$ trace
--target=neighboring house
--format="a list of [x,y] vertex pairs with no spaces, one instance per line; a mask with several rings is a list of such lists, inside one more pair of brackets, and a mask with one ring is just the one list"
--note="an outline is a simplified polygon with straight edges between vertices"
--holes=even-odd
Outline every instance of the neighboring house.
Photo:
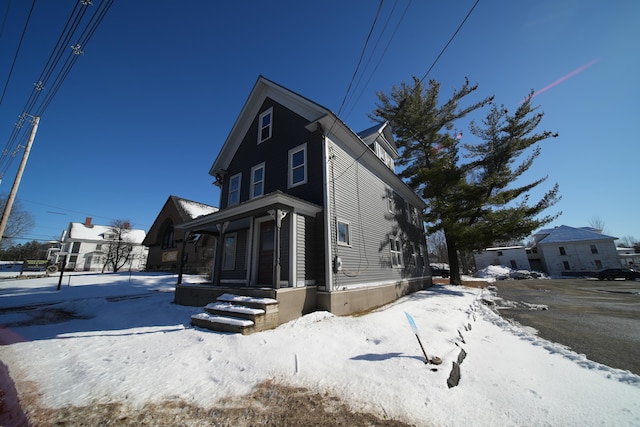
[[474,252],[474,257],[476,268],[479,270],[483,269],[491,265],[501,265],[509,267],[515,270],[531,270],[531,268],[525,246],[511,246],[507,247],[500,247],[488,248],[481,251]]
[[625,268],[629,268],[636,269],[640,268],[640,253],[636,253],[634,248],[626,248],[618,247],[617,250],[621,265]]
[[173,195],[168,198],[146,236],[143,242],[149,249],[146,267],[148,271],[165,271],[179,273],[180,261],[184,260],[183,273],[211,275],[216,236],[201,234],[190,235],[183,230],[175,229],[176,224],[180,224],[217,211],[215,207],[185,199]]
[[73,271],[111,271],[110,264],[105,266],[110,248],[116,245],[126,244],[131,247],[130,255],[121,270],[139,271],[144,269],[146,262],[148,249],[142,244],[145,234],[145,230],[125,229],[119,241],[113,227],[92,224],[92,219],[88,216],[84,223],[71,222],[66,230],[61,235],[59,251],[50,251],[50,261],[54,264],[65,262],[65,269]]
[[589,227],[575,228],[563,225],[555,228],[541,230],[533,235],[535,244],[527,250],[531,267],[535,270],[541,269],[551,276],[566,276],[589,275],[596,271],[608,268],[620,268],[620,260],[614,242],[618,238],[602,234],[599,230]]
[[221,293],[240,289],[269,290],[265,294],[280,301],[280,323],[315,310],[326,310],[336,314],[360,312],[392,301],[403,295],[432,285],[426,250],[424,229],[420,214],[426,205],[394,172],[394,160],[399,156],[388,124],[378,125],[356,134],[328,109],[260,76],[257,81],[210,170],[220,188],[220,210],[175,227],[186,232],[219,235],[214,263],[212,284],[205,286],[176,286],[176,302],[191,305],[204,305]]

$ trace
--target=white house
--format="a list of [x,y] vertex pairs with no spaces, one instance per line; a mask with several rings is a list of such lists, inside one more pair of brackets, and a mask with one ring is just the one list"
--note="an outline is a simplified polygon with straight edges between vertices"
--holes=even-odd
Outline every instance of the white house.
[[515,270],[531,270],[531,268],[525,246],[511,246],[507,247],[500,247],[488,248],[474,253],[474,258],[477,270],[481,270],[491,265],[502,265],[507,266]]
[[634,248],[627,248],[619,247],[617,249],[620,260],[621,265],[626,268],[631,268],[636,269],[640,268],[640,253],[636,253]]
[[[114,227],[92,224],[92,219],[88,216],[84,223],[71,222],[68,228],[62,232],[59,251],[50,251],[49,260],[55,264],[61,263],[64,257],[66,270],[79,271],[110,271],[110,266],[104,268],[110,248],[118,242]],[[145,230],[126,229],[120,238],[119,244],[124,243],[132,248],[122,269],[137,271],[144,269],[147,260],[148,248],[141,244],[146,235]]]
[[564,225],[550,229],[544,229],[539,231],[533,236],[535,244],[527,250],[529,261],[533,269],[541,269],[551,276],[566,276],[589,275],[593,272],[608,268],[620,268],[620,260],[614,241],[618,238],[602,234],[599,230],[588,227],[575,228]]

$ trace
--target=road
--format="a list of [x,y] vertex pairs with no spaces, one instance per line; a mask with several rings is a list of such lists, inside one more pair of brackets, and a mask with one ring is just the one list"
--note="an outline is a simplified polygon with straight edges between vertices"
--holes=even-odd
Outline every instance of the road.
[[627,370],[640,376],[640,281],[600,281],[593,279],[562,279],[560,280],[512,280],[495,282],[498,296],[509,301],[548,306],[548,310],[535,310],[523,304],[513,309],[498,309],[502,316],[514,320],[523,325],[535,328],[539,336],[548,340],[566,345],[576,352],[585,354],[589,359],[611,367]]

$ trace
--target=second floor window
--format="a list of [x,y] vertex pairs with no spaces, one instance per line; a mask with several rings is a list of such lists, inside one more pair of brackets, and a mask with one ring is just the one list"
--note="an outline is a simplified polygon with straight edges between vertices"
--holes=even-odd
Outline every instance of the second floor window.
[[258,122],[258,144],[262,143],[268,139],[272,136],[272,130],[273,112],[272,108],[271,108],[261,114],[260,114]]
[[231,176],[229,183],[228,206],[230,206],[238,204],[240,200],[241,175],[241,173]]
[[250,197],[255,198],[264,195],[265,166],[266,164],[262,163],[252,168],[251,181],[251,193]]
[[307,173],[306,162],[307,158],[306,149],[306,143],[289,151],[289,175],[288,186],[291,187],[307,183]]

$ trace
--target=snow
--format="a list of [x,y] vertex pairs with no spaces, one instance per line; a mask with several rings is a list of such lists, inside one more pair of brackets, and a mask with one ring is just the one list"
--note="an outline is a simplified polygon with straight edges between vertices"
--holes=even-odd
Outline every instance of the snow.
[[[507,322],[481,302],[493,295],[485,289],[439,285],[407,296],[365,315],[337,317],[327,312],[315,312],[270,330],[250,335],[211,332],[190,326],[190,316],[202,312],[202,307],[184,307],[172,303],[176,275],[114,274],[65,276],[61,290],[56,292],[57,278],[0,281],[0,342],[0,357],[12,377],[37,384],[41,404],[52,408],[119,401],[137,408],[145,403],[179,399],[208,408],[223,397],[246,395],[257,384],[268,379],[338,396],[355,409],[419,425],[529,425],[640,425],[640,376],[596,363],[562,345],[538,338],[532,330]],[[9,309],[37,304],[75,314],[75,318],[62,322],[24,326],[26,320],[42,317],[46,310],[21,311]],[[414,318],[427,355],[441,357],[442,365],[427,365],[405,315],[405,311]],[[447,382],[453,362],[457,361],[462,349],[468,354],[460,365],[461,377],[458,385],[449,389]],[[198,280],[193,276],[185,276],[186,283]]]
[[187,214],[192,219],[193,219],[213,213],[217,212],[218,208],[200,203],[184,199],[178,199],[178,204],[179,202],[181,207]]

